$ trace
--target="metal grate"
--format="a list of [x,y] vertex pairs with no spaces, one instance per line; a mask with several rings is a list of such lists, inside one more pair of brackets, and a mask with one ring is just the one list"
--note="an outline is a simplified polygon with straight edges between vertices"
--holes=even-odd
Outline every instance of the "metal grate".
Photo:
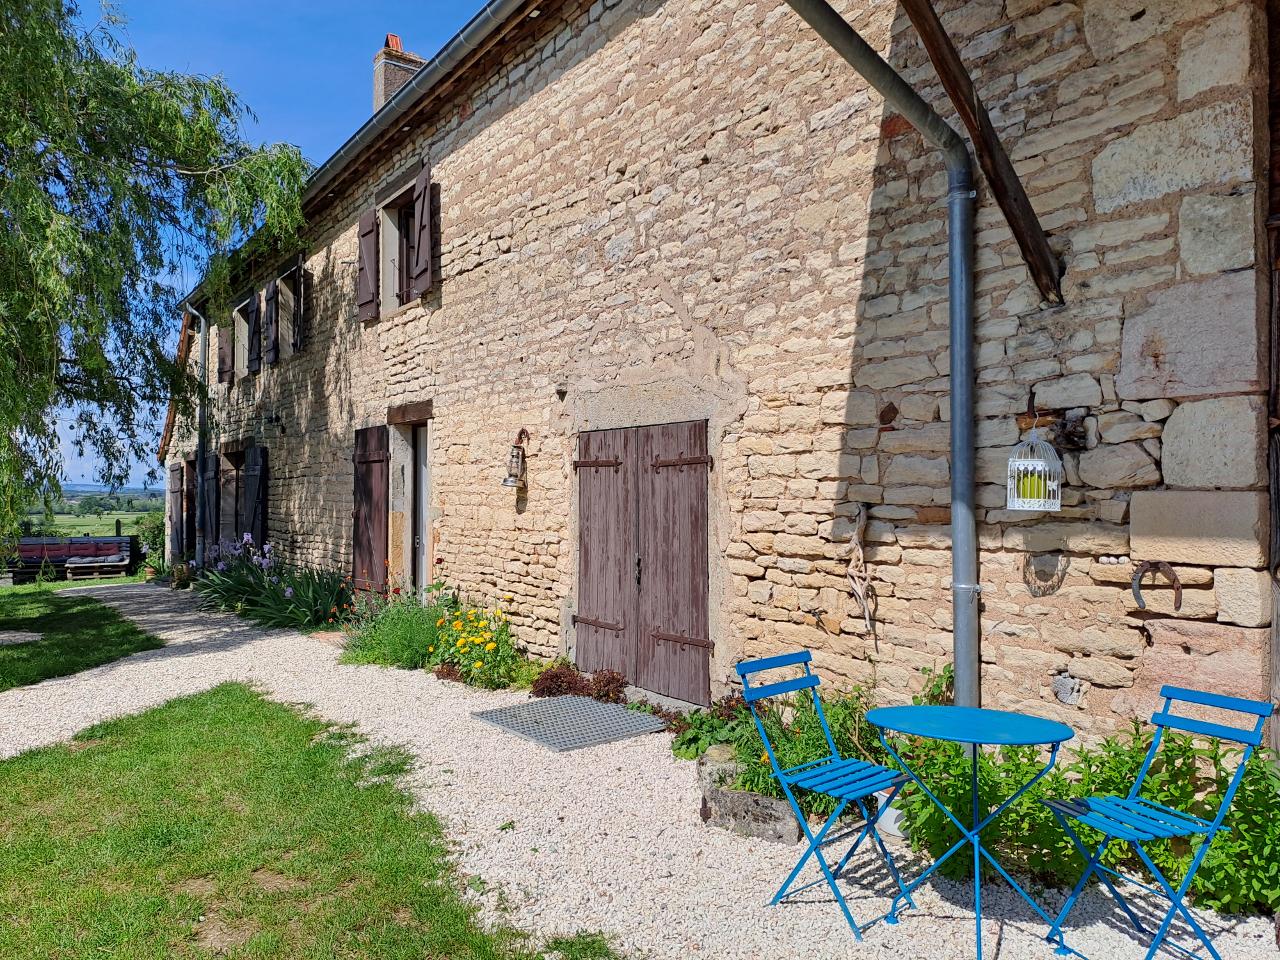
[[614,704],[602,703],[587,697],[568,695],[535,700],[513,706],[476,712],[472,716],[558,752],[562,752],[613,742],[634,736],[661,731],[665,726],[659,718]]

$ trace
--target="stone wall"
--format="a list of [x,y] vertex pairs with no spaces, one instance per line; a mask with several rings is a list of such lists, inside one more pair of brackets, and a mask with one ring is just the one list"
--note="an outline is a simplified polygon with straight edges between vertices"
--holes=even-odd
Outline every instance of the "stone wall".
[[[829,681],[874,684],[884,702],[905,700],[950,654],[945,176],[934,153],[781,2],[600,0],[544,11],[534,36],[455,94],[357,189],[339,196],[312,225],[313,320],[305,353],[232,388],[217,412],[222,435],[254,434],[271,449],[271,530],[281,550],[301,563],[349,562],[352,431],[385,420],[387,406],[431,397],[434,404],[432,468],[435,568],[451,581],[510,606],[522,640],[543,656],[571,649],[576,537],[572,461],[579,429],[700,418],[710,421],[713,683],[727,683],[736,659],[804,645]],[[1265,696],[1269,587],[1265,573],[1265,365],[1257,272],[1264,28],[1250,3],[1004,0],[938,4],[1065,267],[1065,306],[1043,306],[986,186],[979,190],[976,288],[984,700],[990,705],[1030,709],[1099,733],[1148,708],[1161,680],[1185,676],[1224,692]],[[440,190],[441,282],[429,297],[365,327],[354,318],[355,220],[419,155],[428,157]],[[1069,478],[1062,513],[1043,518],[1004,510],[1006,456],[1032,424],[1024,415],[1032,388],[1043,427],[1059,440]],[[907,20],[883,0],[844,6],[851,21],[948,117],[955,116]],[[866,635],[845,575],[858,505],[869,509],[866,558],[878,599],[876,635]],[[1186,587],[1177,612],[1166,584],[1148,588],[1142,613],[1128,590],[1133,561],[1168,560]],[[499,487],[509,443],[521,425],[531,432],[527,496]],[[392,572],[405,570],[404,454],[392,470]],[[284,433],[263,427],[269,412],[284,416]]]

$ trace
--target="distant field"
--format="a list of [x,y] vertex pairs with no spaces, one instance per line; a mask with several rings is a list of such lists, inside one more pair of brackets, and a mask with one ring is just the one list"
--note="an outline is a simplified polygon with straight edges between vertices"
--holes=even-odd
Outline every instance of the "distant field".
[[121,533],[125,536],[135,535],[137,531],[134,526],[135,520],[144,514],[140,512],[130,513],[116,512],[114,513],[104,513],[100,518],[95,516],[81,517],[58,515],[53,518],[60,535],[67,536],[111,536],[115,534],[115,519],[121,519]]

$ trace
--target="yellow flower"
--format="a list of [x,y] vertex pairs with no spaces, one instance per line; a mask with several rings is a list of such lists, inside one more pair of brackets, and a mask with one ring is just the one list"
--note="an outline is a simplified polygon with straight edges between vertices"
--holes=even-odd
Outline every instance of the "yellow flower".
[[456,643],[455,646],[459,648],[464,647],[466,643],[465,639],[460,638]]
[[760,759],[760,763],[768,763],[768,756],[767,752],[762,752]]
[[483,667],[483,660],[479,660],[474,663],[474,668],[478,669]]
[[428,648],[428,652],[430,653],[434,652],[435,648],[434,646],[429,646]]
[[493,651],[496,647],[496,643],[491,641],[484,645],[486,646],[483,648],[487,651]]
[[463,625],[461,620],[455,620],[452,625],[453,630],[461,630]]
[[488,626],[488,620],[483,620],[477,625],[482,629]]
[[443,626],[445,622],[445,618],[441,617],[443,618],[438,619],[437,622],[437,627]]
[[512,602],[514,598],[513,595],[507,594],[509,595],[505,595],[503,599],[508,602]]

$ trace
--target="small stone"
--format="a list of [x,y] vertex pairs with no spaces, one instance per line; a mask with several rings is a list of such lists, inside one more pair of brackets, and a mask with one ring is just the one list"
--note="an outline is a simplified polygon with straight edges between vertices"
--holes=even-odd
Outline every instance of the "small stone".
[[1116,444],[1159,436],[1162,428],[1158,423],[1148,421],[1144,418],[1133,413],[1124,411],[1117,411],[1099,415],[1098,422],[1100,439],[1104,443]]
[[1166,398],[1159,398],[1140,403],[1138,412],[1146,421],[1162,421],[1168,418],[1177,406],[1175,402]]

